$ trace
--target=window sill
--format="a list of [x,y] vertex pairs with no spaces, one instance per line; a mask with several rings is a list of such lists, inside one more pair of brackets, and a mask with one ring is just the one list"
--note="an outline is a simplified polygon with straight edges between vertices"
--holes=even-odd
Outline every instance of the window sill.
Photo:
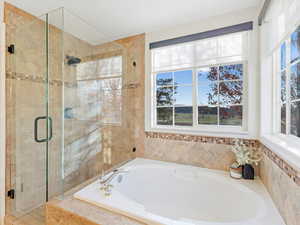
[[201,136],[222,137],[236,138],[251,139],[256,139],[250,136],[248,131],[244,131],[240,128],[233,128],[233,129],[221,127],[211,128],[197,128],[177,127],[173,128],[161,127],[153,127],[151,128],[146,128],[145,131],[148,132],[172,133],[176,134],[180,134],[195,135]]
[[279,135],[265,135],[260,138],[261,143],[263,144],[279,156],[297,170],[300,171],[300,140],[298,141],[291,137],[287,137]]

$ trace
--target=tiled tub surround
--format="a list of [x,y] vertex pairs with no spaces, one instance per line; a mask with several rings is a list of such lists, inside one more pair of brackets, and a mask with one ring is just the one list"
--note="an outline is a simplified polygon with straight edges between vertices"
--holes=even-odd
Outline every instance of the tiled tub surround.
[[[186,164],[215,169],[228,170],[228,166],[234,161],[234,155],[231,151],[231,148],[234,142],[234,138],[207,137],[192,135],[177,134],[150,132],[146,132],[145,149],[145,156],[146,158]],[[299,225],[300,217],[300,171],[298,171],[292,167],[284,160],[256,140],[244,140],[244,143],[248,146],[259,148],[263,151],[263,158],[257,171],[271,196],[276,206],[281,214],[287,225]]]
[[100,208],[91,204],[74,198],[73,194],[81,189],[87,185],[95,181],[95,179],[90,179],[90,180],[68,191],[65,195],[64,200],[53,200],[46,204],[46,225],[146,225],[146,224],[127,217],[120,214],[117,214],[103,208]]
[[262,149],[265,153],[262,161],[260,164],[260,176],[262,181],[266,187],[279,211],[281,215],[285,221],[287,225],[299,225],[300,223],[300,171],[298,171],[293,168],[287,163],[269,149],[262,145]]
[[[146,132],[145,148],[144,157],[149,159],[160,160],[171,162],[181,163],[191,165],[212,169],[225,170],[225,171],[229,170],[229,166],[233,163],[235,158],[234,154],[231,150],[232,146],[234,143],[235,139],[231,138],[213,137],[209,137],[193,135],[177,134],[168,133]],[[244,140],[245,145],[255,149],[259,148],[259,142],[255,140]],[[256,167],[257,174],[259,172]]]
[[[282,220],[265,188],[259,179],[253,180],[233,180],[226,171],[215,170],[159,161],[137,158],[122,166],[121,169],[127,172],[116,177],[111,183],[113,185],[112,192],[110,197],[105,196],[104,191],[99,190],[101,186],[98,180],[94,182],[78,192],[75,193],[74,197],[90,203],[136,219],[148,224],[183,225],[200,225],[221,224],[250,225],[284,225]],[[235,202],[228,207],[230,201]]]

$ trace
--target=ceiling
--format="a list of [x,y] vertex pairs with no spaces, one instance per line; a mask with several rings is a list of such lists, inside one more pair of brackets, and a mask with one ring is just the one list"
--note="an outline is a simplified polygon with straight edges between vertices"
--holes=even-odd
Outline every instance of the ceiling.
[[[121,38],[137,34],[150,32],[188,23],[203,19],[209,17],[223,14],[250,7],[257,6],[263,0],[6,0],[10,3],[34,15],[38,16],[60,7],[63,7],[74,14],[82,18],[86,22],[96,29],[102,35],[100,42],[115,40]],[[65,27],[69,25],[75,27],[79,23],[75,20],[69,19],[70,23],[66,23]],[[87,32],[80,31],[81,35]],[[78,33],[81,28],[76,28]]]

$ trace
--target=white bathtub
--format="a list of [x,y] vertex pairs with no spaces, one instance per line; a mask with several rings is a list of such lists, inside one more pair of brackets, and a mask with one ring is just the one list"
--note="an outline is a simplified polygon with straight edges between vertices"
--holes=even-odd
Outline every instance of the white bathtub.
[[195,167],[157,161],[142,159],[135,159],[121,167],[129,173],[118,175],[111,183],[114,185],[111,196],[106,197],[100,189],[100,182],[98,181],[91,184],[73,195],[76,198],[133,218],[148,224],[183,225],[275,225],[284,225],[284,223],[274,206],[262,183],[258,179],[254,181],[236,180],[230,178],[227,172],[206,169]]

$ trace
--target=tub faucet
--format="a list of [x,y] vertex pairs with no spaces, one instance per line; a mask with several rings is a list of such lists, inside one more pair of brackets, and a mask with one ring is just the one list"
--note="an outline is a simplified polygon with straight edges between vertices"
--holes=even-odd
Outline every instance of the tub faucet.
[[109,183],[117,176],[117,175],[122,173],[126,173],[129,171],[125,171],[121,169],[114,169],[112,172],[111,176],[110,174],[105,180],[104,177],[101,177],[100,180],[101,188],[99,189],[105,192],[103,193],[107,196],[110,196],[111,194],[111,190],[113,187],[114,186]]

